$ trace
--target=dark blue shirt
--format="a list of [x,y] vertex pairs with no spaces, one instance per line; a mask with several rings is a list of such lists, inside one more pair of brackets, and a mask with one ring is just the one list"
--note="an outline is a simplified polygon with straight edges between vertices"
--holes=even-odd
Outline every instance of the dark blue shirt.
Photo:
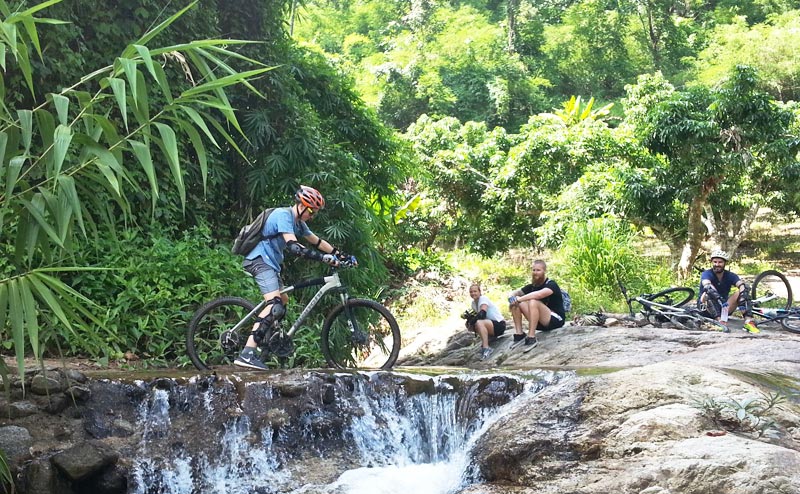
[[698,299],[705,292],[705,288],[703,284],[703,280],[709,280],[725,302],[729,297],[731,288],[735,286],[740,280],[739,276],[727,270],[723,270],[723,275],[720,281],[712,269],[708,269],[702,272]]

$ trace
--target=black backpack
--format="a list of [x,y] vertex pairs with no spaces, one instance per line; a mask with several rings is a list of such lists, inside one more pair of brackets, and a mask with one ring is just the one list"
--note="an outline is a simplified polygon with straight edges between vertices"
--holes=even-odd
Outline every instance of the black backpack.
[[234,254],[246,256],[257,246],[260,241],[278,236],[263,237],[261,233],[268,218],[275,208],[268,208],[263,211],[249,224],[241,228],[233,243],[232,252]]

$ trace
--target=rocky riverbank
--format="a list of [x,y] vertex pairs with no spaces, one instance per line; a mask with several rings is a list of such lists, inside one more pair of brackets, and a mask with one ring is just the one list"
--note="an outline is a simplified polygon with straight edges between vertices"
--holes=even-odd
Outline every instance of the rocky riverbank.
[[[515,410],[492,424],[470,451],[479,481],[464,488],[461,493],[590,494],[613,493],[650,494],[733,494],[800,493],[800,336],[765,327],[761,334],[684,331],[665,328],[615,325],[605,326],[573,326],[540,335],[540,345],[528,354],[512,348],[510,336],[493,342],[495,352],[488,360],[479,360],[475,336],[457,329],[439,342],[423,345],[414,355],[405,354],[398,374],[382,374],[381,386],[403,390],[388,394],[401,401],[453,388],[457,380],[438,386],[419,372],[497,376],[526,369],[562,370],[537,393],[519,395],[514,402]],[[334,481],[339,470],[354,467],[353,456],[336,453],[335,444],[345,447],[348,441],[329,442],[322,463],[308,437],[333,438],[349,417],[365,413],[351,395],[358,383],[344,384],[328,375],[298,371],[279,373],[240,373],[230,370],[231,374],[197,378],[180,375],[142,376],[139,384],[117,383],[93,372],[77,373],[73,370],[30,371],[24,382],[13,380],[10,402],[0,403],[7,412],[0,420],[0,446],[9,453],[21,494],[122,493],[131,491],[131,457],[141,450],[145,437],[163,441],[157,451],[184,445],[188,449],[220,447],[220,434],[233,417],[248,417],[249,422],[273,431],[275,441],[291,429],[299,435],[284,444],[288,451],[298,445],[291,465],[320,485]],[[164,404],[173,428],[187,428],[180,441],[164,435],[158,423],[143,424],[139,405],[146,390],[165,389],[169,397]],[[214,396],[216,416],[197,428],[200,397]],[[471,400],[501,399],[496,386],[478,386],[467,394]],[[269,392],[254,395],[252,383],[263,382]],[[404,377],[404,370],[417,373],[415,380]]]

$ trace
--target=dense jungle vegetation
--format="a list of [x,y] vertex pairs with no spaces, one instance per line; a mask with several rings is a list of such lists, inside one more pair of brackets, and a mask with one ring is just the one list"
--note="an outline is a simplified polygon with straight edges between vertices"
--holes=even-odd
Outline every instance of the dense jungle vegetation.
[[[686,274],[705,240],[734,252],[749,231],[758,209],[770,208],[777,219],[792,218],[800,209],[799,179],[800,1],[754,1],[435,0],[199,0],[195,2],[54,0],[42,2],[0,0],[3,28],[0,43],[0,156],[0,329],[4,350],[15,353],[21,369],[24,353],[80,355],[107,362],[132,354],[157,362],[185,364],[183,334],[187,320],[200,303],[221,294],[259,296],[229,248],[236,230],[265,207],[288,204],[299,183],[315,186],[325,194],[329,207],[310,225],[322,238],[359,257],[361,268],[344,273],[357,293],[383,299],[417,269],[446,268],[442,249],[462,248],[489,257],[517,247],[560,248],[573,272],[572,293],[602,290],[615,276],[635,273],[643,285],[653,273],[631,242],[643,232],[656,237],[670,253],[664,264]],[[298,343],[296,366],[321,363],[313,333]],[[289,262],[287,278],[324,270],[322,265]]]

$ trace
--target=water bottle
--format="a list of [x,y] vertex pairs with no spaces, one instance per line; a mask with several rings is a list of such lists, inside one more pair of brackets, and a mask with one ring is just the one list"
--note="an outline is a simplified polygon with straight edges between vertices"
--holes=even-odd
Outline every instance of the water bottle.
[[721,307],[720,320],[720,322],[727,323],[729,314],[728,303],[723,303]]
[[767,309],[763,311],[764,316],[768,318],[773,318],[778,316],[778,311],[774,309]]

